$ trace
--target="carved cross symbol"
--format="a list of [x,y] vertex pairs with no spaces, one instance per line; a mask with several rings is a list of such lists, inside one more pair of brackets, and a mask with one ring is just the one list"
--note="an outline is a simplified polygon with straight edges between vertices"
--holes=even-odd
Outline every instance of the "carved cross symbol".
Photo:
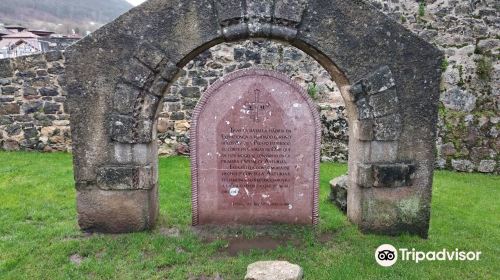
[[261,93],[259,89],[255,89],[254,91],[255,97],[255,101],[253,102],[246,103],[245,106],[248,111],[250,111],[250,115],[251,119],[255,122],[257,122],[261,120],[262,114],[265,114],[267,110],[270,106],[269,102],[261,102],[260,99],[260,93]]

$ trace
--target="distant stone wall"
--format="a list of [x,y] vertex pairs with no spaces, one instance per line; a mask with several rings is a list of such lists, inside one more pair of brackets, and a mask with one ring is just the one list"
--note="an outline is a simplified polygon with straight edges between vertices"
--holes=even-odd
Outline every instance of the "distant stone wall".
[[69,115],[64,112],[68,111],[64,107],[66,96],[60,85],[64,71],[64,60],[62,52],[52,52],[50,53],[0,60],[0,146],[5,150],[66,151],[71,150],[70,143]]
[[[500,172],[500,140],[498,136],[500,129],[500,64],[498,60],[500,53],[500,21],[494,0],[473,1],[465,0],[428,0],[424,2],[412,0],[369,0],[394,19],[427,40],[440,47],[447,55],[443,76],[439,127],[437,167],[461,171]],[[160,153],[165,155],[190,153],[188,147],[191,112],[203,91],[218,78],[237,69],[252,67],[259,67],[284,72],[308,90],[320,109],[323,128],[322,160],[343,161],[347,160],[347,124],[342,100],[337,88],[323,68],[315,61],[296,48],[276,42],[262,41],[248,41],[239,43],[218,45],[203,53],[185,67],[182,74],[165,98],[164,109],[158,121]],[[62,54],[52,53],[8,60],[0,60],[0,147],[6,150],[64,151],[71,149],[67,115],[64,106],[65,97],[60,85],[63,81],[64,66]]]

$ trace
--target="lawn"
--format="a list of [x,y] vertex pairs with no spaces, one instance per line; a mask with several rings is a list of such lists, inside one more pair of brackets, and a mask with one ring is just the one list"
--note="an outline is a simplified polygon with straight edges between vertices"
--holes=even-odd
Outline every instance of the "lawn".
[[[330,179],[346,172],[346,165],[322,164],[321,171],[320,225],[315,229],[300,227],[277,227],[266,232],[271,240],[281,240],[280,246],[272,250],[231,251],[230,238],[205,238],[191,228],[189,159],[180,157],[160,159],[160,217],[158,226],[154,231],[122,235],[87,234],[80,232],[76,222],[76,217],[71,155],[67,154],[14,153],[0,152],[0,279],[209,279],[218,275],[225,279],[243,279],[248,264],[260,260],[287,260],[303,267],[307,279],[500,279],[500,176],[476,174],[463,174],[441,171],[436,173],[434,183],[431,226],[429,239],[424,240],[414,236],[387,237],[361,234],[338,209],[327,201]],[[482,251],[481,260],[471,262],[449,261],[398,262],[393,267],[385,268],[378,266],[373,258],[375,248],[384,243],[392,244],[397,248],[414,248],[421,251],[455,250]],[[221,235],[238,235],[239,242],[248,238],[249,244],[258,240],[260,232],[244,228],[222,230]],[[180,230],[178,237],[172,227]]]

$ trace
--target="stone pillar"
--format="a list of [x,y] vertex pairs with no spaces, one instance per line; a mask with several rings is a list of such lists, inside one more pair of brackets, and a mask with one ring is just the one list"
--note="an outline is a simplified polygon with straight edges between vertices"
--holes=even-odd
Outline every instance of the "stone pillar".
[[398,153],[399,141],[402,130],[401,104],[399,100],[395,82],[391,71],[387,66],[383,66],[360,81],[351,86],[349,101],[356,110],[350,117],[352,121],[349,146],[350,160],[349,185],[347,214],[350,220],[358,225],[362,231],[389,234],[399,234],[406,231],[426,237],[428,228],[428,213],[430,201],[422,195],[419,185],[427,186],[424,178],[415,177],[417,168],[425,169],[425,163],[420,164],[414,161],[401,160]]
[[95,185],[77,184],[77,199],[78,221],[80,226],[83,230],[116,233],[132,232],[150,229],[154,226],[158,213],[158,167],[156,157],[156,144],[128,144],[114,143],[114,162],[97,168],[97,180]]

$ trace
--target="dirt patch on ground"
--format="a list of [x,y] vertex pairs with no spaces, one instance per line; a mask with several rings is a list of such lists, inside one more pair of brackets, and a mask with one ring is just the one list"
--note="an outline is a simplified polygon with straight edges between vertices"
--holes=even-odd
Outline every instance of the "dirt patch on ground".
[[85,257],[83,257],[78,254],[74,254],[70,256],[69,255],[69,259],[71,263],[77,266],[80,266],[81,264],[85,259]]
[[[226,226],[222,227],[218,226],[200,226],[192,228],[193,232],[205,243],[210,243],[218,241],[222,241],[227,244],[220,248],[216,258],[229,256],[234,257],[241,253],[243,254],[248,253],[253,250],[259,250],[270,251],[275,250],[280,247],[292,246],[296,248],[302,248],[307,245],[307,236],[315,229],[306,227],[274,226]],[[330,242],[334,239],[336,233],[332,232],[318,233],[314,233],[316,242],[323,244]]]
[[318,241],[323,244],[326,243],[327,243],[333,239],[334,236],[335,235],[330,232],[325,232],[327,233],[322,233],[317,236],[317,241]]
[[289,240],[283,239],[277,239],[266,236],[261,236],[250,239],[247,239],[242,237],[238,238],[232,238],[228,240],[228,246],[220,250],[221,253],[229,254],[227,255],[231,256],[236,256],[240,253],[247,253],[253,250],[274,250],[281,246],[286,246]]
[[228,243],[220,249],[218,257],[231,256],[236,256],[241,253],[245,254],[253,250],[259,250],[270,251],[275,250],[279,247],[282,247],[290,245],[297,247],[303,246],[303,241],[300,234],[291,234],[287,235],[283,228],[268,226],[228,226],[221,230],[221,227],[206,226],[202,227],[197,227],[193,229],[203,242],[210,243],[221,240]]

